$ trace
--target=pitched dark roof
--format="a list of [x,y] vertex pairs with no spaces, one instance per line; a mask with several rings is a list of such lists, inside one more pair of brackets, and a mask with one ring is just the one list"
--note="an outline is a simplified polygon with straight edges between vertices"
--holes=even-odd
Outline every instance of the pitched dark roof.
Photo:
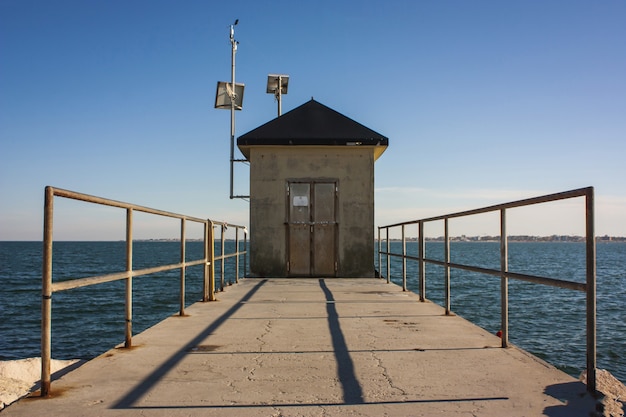
[[257,145],[337,145],[388,146],[388,138],[376,132],[324,105],[312,99],[304,104],[249,132],[238,137],[237,142],[238,147],[245,147]]

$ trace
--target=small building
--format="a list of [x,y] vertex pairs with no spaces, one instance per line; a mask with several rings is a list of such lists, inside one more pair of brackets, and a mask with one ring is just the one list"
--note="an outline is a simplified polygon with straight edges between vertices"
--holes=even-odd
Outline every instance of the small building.
[[250,164],[250,270],[254,276],[280,277],[374,277],[374,163],[387,148],[389,139],[312,99],[304,104],[237,138],[237,145]]

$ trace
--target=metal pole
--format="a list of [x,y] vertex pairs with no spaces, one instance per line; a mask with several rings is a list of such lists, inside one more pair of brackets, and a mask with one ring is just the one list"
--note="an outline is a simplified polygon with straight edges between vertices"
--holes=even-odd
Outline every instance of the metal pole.
[[387,283],[390,283],[390,254],[389,256],[390,250],[389,229],[387,226],[386,231],[386,254],[387,252],[386,258],[387,278]]
[[126,215],[126,270],[129,274],[125,281],[126,292],[125,311],[125,348],[132,348],[132,294],[133,296],[132,287],[132,281],[133,247],[133,209],[128,207]]
[[42,288],[42,310],[41,333],[41,396],[46,397],[50,394],[51,374],[51,314],[52,280],[52,259],[53,253],[52,249],[53,241],[53,209],[54,189],[48,185],[45,189],[44,218],[43,255]]
[[209,220],[208,234],[209,236],[207,246],[208,244],[209,278],[209,301],[216,301],[215,294],[215,255],[214,226],[213,222]]
[[447,218],[444,221],[444,255],[446,264],[445,269],[445,314],[449,316],[451,312],[450,291],[450,265],[449,267],[450,259],[450,250],[449,227],[449,222]]
[[237,23],[237,20],[230,28],[231,56],[231,107],[230,114],[231,118],[230,137],[230,199],[234,199],[234,147],[235,125],[235,111],[236,95],[235,72],[235,56],[237,48],[237,42],[234,38],[234,27]]
[[248,247],[247,242],[247,230],[244,228],[244,272],[244,277],[248,276],[247,275],[247,251]]
[[425,248],[424,229],[424,225],[423,221],[418,222],[419,232],[419,246],[418,244],[419,252],[419,291],[420,301],[424,302],[426,299],[425,270],[425,264],[424,260],[425,256]]
[[501,275],[501,347],[504,348],[508,347],[508,279],[507,275],[508,269],[508,241],[506,225],[506,210],[501,208],[500,215],[500,253]]
[[236,227],[235,232],[235,246],[236,244],[235,253],[236,251],[235,268],[236,272],[235,277],[235,283],[239,283],[239,266],[240,262],[239,257],[240,257],[239,252],[240,252],[239,237],[239,227]]
[[180,247],[181,252],[180,255],[180,261],[181,265],[180,272],[180,302],[179,315],[184,317],[185,311],[185,283],[186,267],[185,263],[186,259],[186,232],[185,228],[186,224],[184,217],[181,221],[180,240],[181,240]]
[[587,391],[594,395],[596,391],[596,253],[594,217],[594,190],[591,186],[586,194],[586,300],[587,354]]
[[209,258],[208,260],[209,254],[209,222],[205,220],[204,225],[204,257],[203,280],[203,294],[202,301],[205,302],[209,301],[209,297],[208,295],[209,289],[209,285],[208,281],[209,277]]
[[383,277],[382,276],[382,262],[381,256],[382,258],[381,252],[382,248],[381,235],[381,229],[382,228],[378,227],[378,266],[379,278]]
[[225,261],[224,257],[225,251],[225,226],[223,223],[221,226],[221,250],[220,254],[221,260],[221,269],[220,290],[224,292],[225,280]]
[[401,225],[402,243],[402,265],[403,281],[402,288],[403,286],[403,291],[407,291],[406,267],[406,246],[405,229],[405,225]]
[[278,74],[278,86],[276,94],[276,98],[278,103],[278,117],[280,117],[282,112],[281,100],[282,96],[282,76]]

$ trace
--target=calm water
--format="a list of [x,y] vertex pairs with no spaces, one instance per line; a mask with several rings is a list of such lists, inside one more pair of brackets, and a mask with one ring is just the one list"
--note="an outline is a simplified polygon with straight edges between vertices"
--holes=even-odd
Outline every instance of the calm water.
[[[583,293],[510,280],[509,286],[510,306],[510,341],[577,377],[585,367],[585,302]],[[58,293],[53,296],[52,353],[56,359],[91,358],[122,342],[124,337],[124,282],[120,281]],[[0,242],[0,281],[4,290],[0,301],[0,360],[40,356],[41,242]],[[609,370],[622,381],[626,381],[626,243],[602,243],[597,245],[597,273],[598,367]],[[584,282],[584,243],[522,243],[512,242],[509,249],[509,269],[514,271]],[[54,242],[53,280],[60,280],[125,270],[125,242]],[[453,269],[451,277],[451,302],[453,311],[494,333],[500,328],[500,295],[499,278]],[[178,311],[179,270],[136,278],[134,282],[133,315],[133,332],[138,333]],[[499,268],[499,244],[490,242],[452,242],[451,262]],[[134,247],[134,269],[179,262],[179,242],[135,242]],[[427,264],[427,299],[443,305],[443,268]],[[199,300],[202,292],[202,265],[187,269],[187,306]],[[426,245],[427,257],[443,259],[443,243],[431,242]],[[408,287],[417,292],[417,263],[408,262]],[[187,260],[202,258],[202,243],[190,242],[187,248]],[[391,274],[393,282],[401,283],[401,261],[392,261]],[[407,246],[409,252],[417,255],[417,243],[409,242]],[[226,262],[226,273],[234,274],[234,263]],[[392,251],[400,252],[400,242],[392,242]],[[215,276],[220,277],[218,264]]]

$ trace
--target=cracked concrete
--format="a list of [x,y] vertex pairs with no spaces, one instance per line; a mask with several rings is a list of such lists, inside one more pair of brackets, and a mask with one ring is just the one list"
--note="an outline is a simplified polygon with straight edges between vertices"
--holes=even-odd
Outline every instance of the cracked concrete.
[[377,365],[381,370],[381,374],[387,382],[390,389],[398,391],[400,395],[406,398],[408,394],[404,389],[395,385],[392,378],[389,373],[387,369],[383,364],[382,359],[377,356],[375,352],[371,352],[372,356],[377,363]]
[[400,287],[374,279],[268,279],[247,279],[217,295],[221,301],[195,304],[187,308],[188,318],[171,317],[133,338],[138,347],[131,350],[114,349],[52,382],[52,399],[24,399],[2,411],[2,417],[44,415],[85,416],[295,416],[318,417],[342,415],[361,416],[472,416],[588,416],[596,402],[586,394],[584,384],[516,348],[500,349],[500,339],[456,316],[445,316],[442,308],[430,302],[421,303],[415,294],[403,292]]

